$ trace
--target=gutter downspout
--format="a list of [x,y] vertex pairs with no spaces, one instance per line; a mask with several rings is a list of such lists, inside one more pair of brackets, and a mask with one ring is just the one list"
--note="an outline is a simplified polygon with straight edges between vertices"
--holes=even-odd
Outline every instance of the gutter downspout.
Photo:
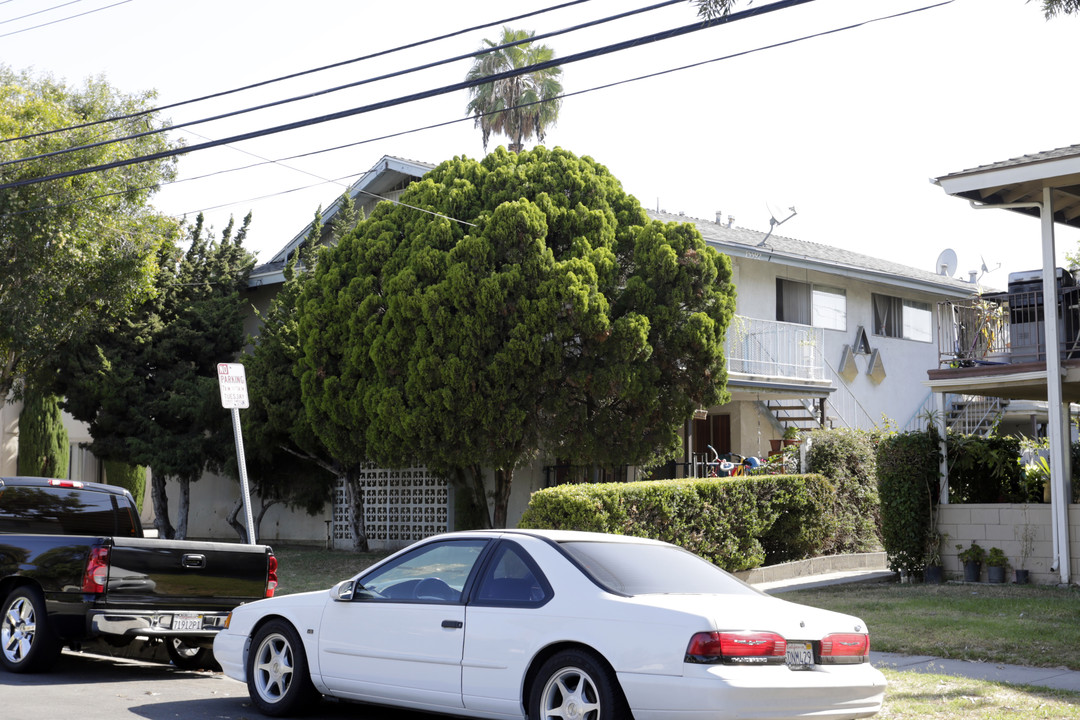
[[1043,317],[1050,320],[1045,322],[1047,398],[1052,522],[1054,563],[1050,570],[1058,570],[1061,584],[1069,584],[1071,565],[1069,534],[1068,511],[1072,493],[1068,426],[1062,388],[1062,371],[1058,323],[1059,301],[1056,282],[1056,267],[1052,188],[1044,186],[1042,203],[1016,203],[995,205],[981,204],[968,200],[974,209],[998,208],[1002,209],[1035,208],[1040,210],[1043,295],[1044,300]]

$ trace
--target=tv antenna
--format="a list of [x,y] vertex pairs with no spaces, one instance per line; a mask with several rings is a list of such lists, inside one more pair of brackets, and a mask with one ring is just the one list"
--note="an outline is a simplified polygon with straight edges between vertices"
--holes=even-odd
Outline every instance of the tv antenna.
[[1001,266],[1001,262],[997,263],[993,269],[988,268],[984,258],[980,255],[981,266],[979,275],[977,280],[981,281],[982,277],[986,274],[998,270]]
[[790,206],[786,211],[790,213],[782,221],[777,218],[783,214],[783,210],[777,206],[771,203],[766,203],[770,216],[770,227],[764,239],[756,246],[760,247],[764,246],[776,227],[786,222],[795,216],[797,213],[795,206]]

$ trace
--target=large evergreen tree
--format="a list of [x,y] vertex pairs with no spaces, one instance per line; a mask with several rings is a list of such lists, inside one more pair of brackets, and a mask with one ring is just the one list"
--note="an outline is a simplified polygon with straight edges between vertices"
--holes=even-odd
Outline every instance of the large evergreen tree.
[[479,162],[462,158],[447,161],[405,191],[400,205],[381,203],[370,218],[323,257],[302,295],[299,333],[303,349],[301,386],[305,408],[316,432],[333,456],[367,459],[395,467],[418,461],[460,479],[483,499],[482,472],[495,472],[494,525],[504,526],[514,471],[542,451],[575,463],[652,464],[671,456],[680,445],[679,430],[695,409],[726,399],[722,336],[735,307],[729,260],[707,246],[693,225],[653,223],[604,166],[564,151],[539,148],[517,155],[501,149]]
[[49,393],[30,388],[24,393],[23,404],[18,423],[19,441],[17,472],[21,475],[55,478],[68,478],[70,451],[68,432],[63,424],[58,398]]
[[[150,199],[160,183],[173,177],[175,160],[161,160],[113,170],[0,191],[0,397],[6,397],[21,376],[38,372],[48,377],[55,368],[58,348],[77,334],[114,317],[122,316],[145,299],[153,287],[157,249],[176,224],[151,210]],[[130,123],[95,125],[54,133],[49,131],[150,109],[153,95],[122,95],[100,79],[92,79],[74,88],[52,78],[17,72],[0,66],[0,184],[164,150],[171,146],[162,134],[35,160],[20,160],[107,138],[112,133],[127,133]],[[153,113],[139,119],[140,127],[160,124]]]
[[[254,350],[243,357],[248,381],[250,407],[241,414],[249,472],[262,504],[255,521],[257,528],[267,508],[278,502],[315,514],[330,500],[335,478],[344,477],[352,495],[361,501],[361,496],[355,487],[356,468],[346,466],[329,453],[308,422],[301,398],[297,364],[302,354],[298,334],[297,303],[319,248],[324,242],[333,245],[358,222],[359,215],[347,193],[342,198],[327,236],[323,236],[324,225],[321,209],[317,210],[301,252],[291,259],[285,270],[286,281],[261,319],[260,334],[250,339]],[[354,505],[353,537],[358,550],[367,551],[366,533],[363,527],[363,504]],[[234,523],[239,533],[243,527]]]
[[[233,360],[244,345],[243,319],[248,309],[242,294],[254,258],[242,247],[250,220],[250,214],[234,237],[232,222],[216,242],[205,230],[201,215],[188,231],[186,252],[178,244],[165,247],[158,253],[159,269],[156,295],[123,320],[114,331],[95,334],[64,354],[68,361],[56,385],[65,398],[64,407],[75,417],[88,423],[93,440],[89,447],[97,457],[150,467],[156,526],[161,537],[186,537],[190,483],[199,479],[205,471],[220,471],[235,448],[227,412],[221,408],[216,364]],[[169,517],[166,481],[170,478],[179,482],[178,522],[174,529]]]

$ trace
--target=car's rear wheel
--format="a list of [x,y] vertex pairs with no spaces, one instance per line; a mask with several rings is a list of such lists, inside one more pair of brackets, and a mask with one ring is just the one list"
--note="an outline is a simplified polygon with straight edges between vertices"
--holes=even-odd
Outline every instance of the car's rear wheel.
[[44,598],[37,588],[25,586],[14,589],[7,597],[0,608],[0,662],[8,671],[18,673],[38,672],[50,668],[59,656],[62,646],[48,619]]
[[174,665],[178,668],[184,670],[215,669],[215,664],[212,649],[189,644],[180,638],[167,638],[165,642],[166,651]]
[[277,717],[292,715],[311,707],[318,694],[310,678],[305,652],[301,639],[291,624],[281,620],[272,620],[261,627],[253,637],[247,661],[247,681],[250,697],[257,708],[264,714]]
[[544,663],[537,675],[531,689],[529,701],[529,720],[566,720],[570,718],[585,720],[628,720],[632,717],[613,672],[608,666],[591,653],[581,650],[573,649],[559,652]]

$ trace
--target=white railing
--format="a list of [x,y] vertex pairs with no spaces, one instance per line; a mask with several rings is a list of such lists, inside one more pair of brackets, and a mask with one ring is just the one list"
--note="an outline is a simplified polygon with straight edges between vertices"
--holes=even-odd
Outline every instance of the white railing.
[[823,344],[824,336],[822,329],[803,325],[758,319],[735,315],[727,329],[725,347],[729,372],[759,376],[788,378],[803,380],[824,380]]

